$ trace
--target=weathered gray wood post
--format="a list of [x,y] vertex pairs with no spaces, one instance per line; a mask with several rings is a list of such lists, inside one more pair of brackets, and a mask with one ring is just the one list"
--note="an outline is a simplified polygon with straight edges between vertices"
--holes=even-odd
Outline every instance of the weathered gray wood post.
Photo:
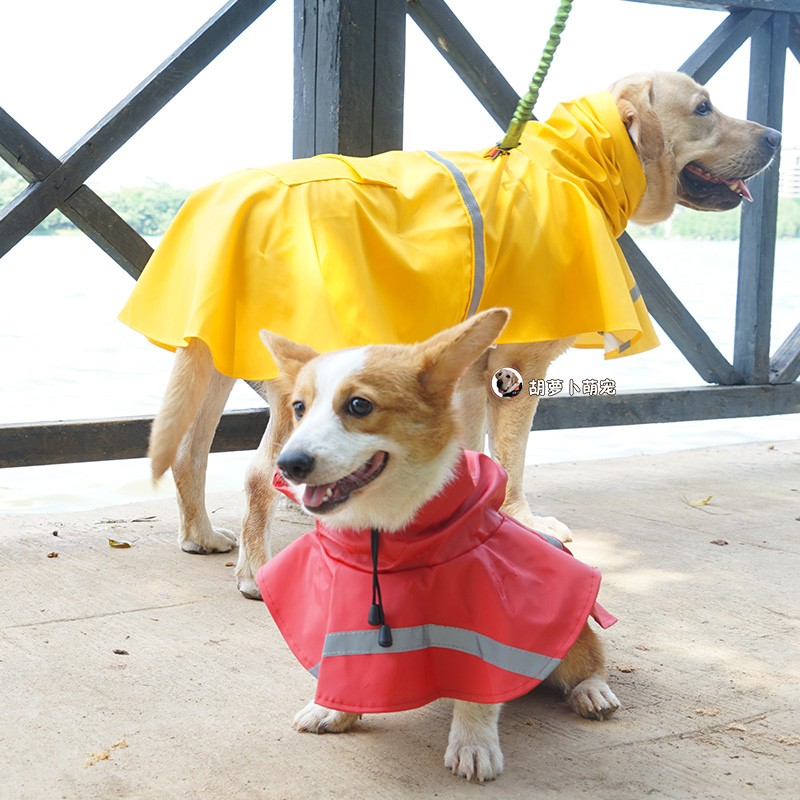
[[[745,205],[741,218],[736,322],[733,365],[747,384],[767,384],[770,379],[770,343],[777,219],[779,170],[776,162],[771,169],[754,179],[754,203]],[[790,16],[785,13],[774,13],[769,20],[755,31],[751,38],[748,118],[777,129],[781,129],[784,94],[784,80]]]
[[295,48],[294,157],[303,157],[327,152],[364,156],[402,147],[406,6],[405,0],[295,0]]

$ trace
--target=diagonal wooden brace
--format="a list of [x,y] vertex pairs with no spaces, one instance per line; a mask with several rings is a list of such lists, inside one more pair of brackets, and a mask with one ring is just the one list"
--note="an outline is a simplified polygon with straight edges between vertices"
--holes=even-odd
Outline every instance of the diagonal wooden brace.
[[[140,235],[87,186],[83,185],[69,198],[58,209],[80,230],[116,261],[127,273],[137,279],[152,253],[152,248]],[[24,178],[32,183],[44,179],[62,164],[60,160],[48,150],[4,110],[0,107],[0,156]]]
[[0,258],[54,210],[71,198],[94,172],[276,0],[230,0],[225,6],[73,146],[55,168],[44,178],[32,184],[0,212]]

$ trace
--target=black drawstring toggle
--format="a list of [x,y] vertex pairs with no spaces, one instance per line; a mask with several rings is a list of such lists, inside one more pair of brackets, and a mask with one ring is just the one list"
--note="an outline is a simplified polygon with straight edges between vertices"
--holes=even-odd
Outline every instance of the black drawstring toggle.
[[377,626],[383,624],[382,609],[378,604],[371,604],[368,616],[368,624],[372,626]]
[[380,626],[378,641],[380,647],[391,647],[393,642],[390,626],[385,622],[381,591],[378,574],[379,529],[373,528],[371,532],[371,549],[373,573],[372,600],[368,615],[368,624],[372,626]]

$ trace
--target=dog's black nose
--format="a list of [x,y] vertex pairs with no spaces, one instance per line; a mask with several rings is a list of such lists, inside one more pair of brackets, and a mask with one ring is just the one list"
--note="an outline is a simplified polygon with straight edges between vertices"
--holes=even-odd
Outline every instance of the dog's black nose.
[[310,453],[300,450],[282,453],[277,460],[277,466],[287,478],[299,482],[301,482],[310,475],[314,468],[314,458]]
[[763,135],[763,141],[767,147],[776,152],[780,145],[782,137],[781,133],[775,129],[767,128]]

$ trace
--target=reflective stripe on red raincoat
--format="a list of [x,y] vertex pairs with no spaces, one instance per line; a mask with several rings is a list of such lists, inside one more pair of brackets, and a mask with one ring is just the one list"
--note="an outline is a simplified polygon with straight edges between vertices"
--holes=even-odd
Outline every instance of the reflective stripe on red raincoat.
[[[399,533],[380,533],[378,568],[386,622],[392,629],[393,644],[389,648],[378,645],[378,628],[367,624],[373,581],[369,531],[332,530],[317,521],[317,527],[290,545],[258,571],[257,580],[263,599],[296,658],[318,678],[315,701],[325,707],[353,713],[398,711],[418,707],[443,697],[482,703],[505,702],[529,692],[553,671],[575,641],[591,614],[605,628],[617,620],[596,603],[601,574],[571,556],[564,547],[529,529],[499,511],[505,495],[506,475],[502,468],[483,454],[466,452],[451,483],[421,509],[414,521]],[[278,475],[275,486],[286,487]]]

